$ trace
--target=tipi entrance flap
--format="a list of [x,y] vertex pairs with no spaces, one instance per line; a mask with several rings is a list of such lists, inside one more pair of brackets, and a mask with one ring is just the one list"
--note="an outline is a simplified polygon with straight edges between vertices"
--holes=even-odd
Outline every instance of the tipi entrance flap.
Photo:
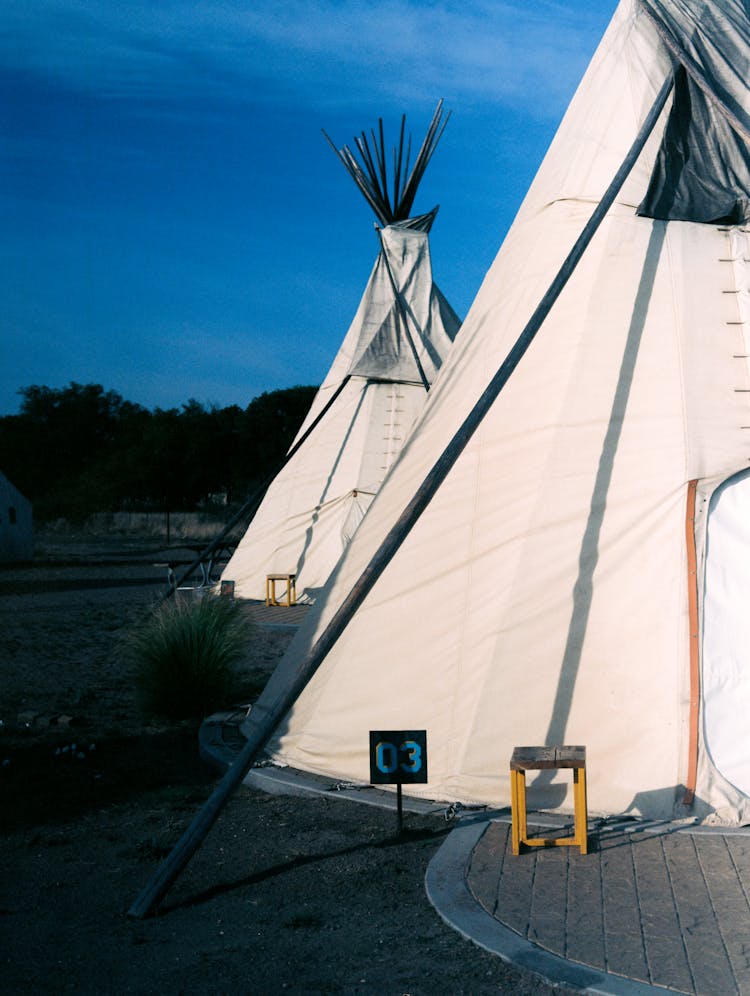
[[728,480],[714,492],[709,507],[706,545],[702,664],[705,743],[712,761],[721,774],[744,794],[750,796],[750,624],[750,470],[746,470]]

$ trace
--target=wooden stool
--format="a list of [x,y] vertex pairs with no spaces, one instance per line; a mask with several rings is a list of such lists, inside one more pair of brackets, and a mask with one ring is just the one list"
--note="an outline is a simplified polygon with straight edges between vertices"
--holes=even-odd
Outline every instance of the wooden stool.
[[[519,855],[521,845],[532,846],[579,846],[581,854],[587,854],[587,808],[586,785],[586,750],[584,746],[527,747],[514,748],[510,765],[512,823],[512,851],[514,855]],[[574,793],[574,836],[565,838],[527,838],[526,787],[525,774],[527,770],[557,769],[568,768],[573,769]]]
[[[276,606],[284,604],[288,607],[296,604],[296,573],[278,573],[276,574],[268,574],[266,578],[266,597],[265,602],[266,606]],[[275,585],[276,581],[284,581],[286,585],[285,599],[285,603],[281,602],[277,601]]]

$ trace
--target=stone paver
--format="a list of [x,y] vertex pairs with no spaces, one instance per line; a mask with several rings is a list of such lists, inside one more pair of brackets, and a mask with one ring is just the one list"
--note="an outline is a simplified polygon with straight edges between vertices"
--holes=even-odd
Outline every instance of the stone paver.
[[568,858],[568,881],[566,915],[566,941],[564,956],[576,962],[589,963],[603,966],[607,964],[605,943],[602,899],[601,876],[598,872],[599,855],[592,856],[597,866],[597,874],[593,876],[590,872],[592,862],[589,855],[583,856],[574,852]]
[[651,982],[644,945],[639,900],[636,885],[630,835],[611,835],[603,842],[599,851],[599,873],[602,885],[602,901],[606,958],[605,968],[609,971],[646,982]]
[[669,986],[688,992],[694,991],[695,985],[682,936],[674,898],[672,883],[664,857],[662,838],[639,835],[639,839],[631,842],[632,853],[637,881],[646,960],[651,981],[655,984]]
[[689,964],[695,981],[693,991],[714,994],[738,992],[737,985],[722,939],[714,908],[697,857],[694,837],[688,835],[673,834],[662,839],[665,860],[668,868],[675,898],[676,910]]
[[713,837],[696,836],[694,840],[697,858],[705,881],[725,948],[739,992],[750,993],[750,907],[746,885],[742,877],[742,872],[749,873],[750,849],[744,837],[727,837],[723,836]]
[[698,857],[716,915],[725,948],[741,991],[747,991],[747,980],[750,976],[750,907],[747,890],[741,875],[750,871],[750,847],[744,838],[722,836],[717,838],[698,836],[694,838]]
[[264,602],[256,601],[252,602],[248,601],[249,613],[251,617],[258,625],[271,628],[296,628],[303,622],[310,608],[307,604],[299,604],[289,607],[284,605],[266,606]]
[[560,911],[566,909],[567,901],[567,874],[569,850],[553,848],[547,849],[535,848],[530,855],[534,868],[531,896],[531,906],[527,936],[529,940],[542,946],[548,950],[565,955],[566,921],[565,916],[560,916]]
[[633,824],[603,825],[600,835],[592,834],[589,855],[583,856],[574,848],[533,848],[516,857],[512,856],[509,823],[500,820],[490,822],[473,851],[465,882],[478,903],[499,922],[546,951],[576,963],[649,985],[702,996],[750,995],[750,840],[749,836],[686,832],[684,828],[669,824],[633,830]]

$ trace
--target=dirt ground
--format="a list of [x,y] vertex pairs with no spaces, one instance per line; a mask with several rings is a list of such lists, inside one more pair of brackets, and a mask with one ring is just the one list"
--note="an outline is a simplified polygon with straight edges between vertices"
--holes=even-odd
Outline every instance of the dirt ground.
[[[0,993],[257,993],[430,994],[549,993],[548,987],[467,942],[443,923],[426,898],[423,882],[426,866],[450,828],[443,818],[406,816],[406,834],[397,837],[394,814],[345,801],[273,796],[241,787],[168,895],[157,916],[139,921],[125,914],[216,783],[218,773],[199,759],[196,723],[147,724],[139,712],[132,676],[121,655],[122,639],[164,588],[166,553],[145,541],[39,536],[34,566],[0,568]],[[248,689],[270,671],[291,637],[287,631],[258,629],[243,669]]]

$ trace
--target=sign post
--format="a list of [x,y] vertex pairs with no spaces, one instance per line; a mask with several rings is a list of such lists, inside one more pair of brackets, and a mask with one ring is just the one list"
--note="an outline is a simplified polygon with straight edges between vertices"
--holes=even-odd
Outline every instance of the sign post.
[[370,731],[370,784],[397,784],[397,815],[399,836],[403,831],[402,785],[428,782],[426,730],[418,730],[402,731]]

